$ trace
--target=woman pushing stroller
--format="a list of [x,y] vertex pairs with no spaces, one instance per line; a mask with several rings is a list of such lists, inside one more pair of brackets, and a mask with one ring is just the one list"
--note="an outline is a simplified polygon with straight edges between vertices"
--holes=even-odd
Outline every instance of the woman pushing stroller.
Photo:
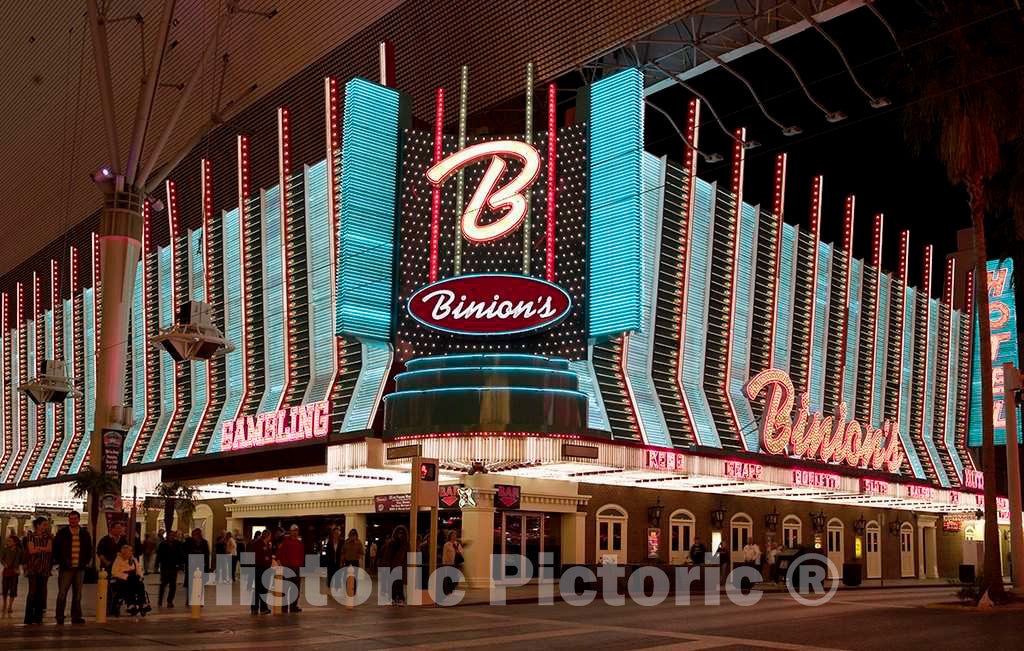
[[137,614],[144,616],[151,610],[148,596],[136,560],[133,556],[131,546],[126,544],[121,546],[120,551],[113,564],[111,574],[114,584],[114,593],[117,600],[124,603],[128,614],[133,616]]

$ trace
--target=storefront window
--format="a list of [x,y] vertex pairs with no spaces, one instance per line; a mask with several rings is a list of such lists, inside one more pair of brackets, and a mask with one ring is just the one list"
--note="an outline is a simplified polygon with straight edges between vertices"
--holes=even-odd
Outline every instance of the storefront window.
[[802,523],[799,517],[792,515],[787,515],[783,521],[783,547],[787,549],[792,549],[798,547],[801,543],[801,535]]
[[625,534],[628,518],[625,510],[615,505],[606,505],[597,511],[597,562],[602,563],[608,562],[625,563],[626,556],[625,551]]

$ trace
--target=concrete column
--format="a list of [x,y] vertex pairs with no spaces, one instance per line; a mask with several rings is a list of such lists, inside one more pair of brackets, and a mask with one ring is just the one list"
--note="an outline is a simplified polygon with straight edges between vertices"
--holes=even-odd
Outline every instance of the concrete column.
[[493,552],[494,524],[495,511],[494,507],[469,507],[462,510],[462,542],[466,546],[463,570],[466,577],[466,583],[468,588],[487,588],[491,585],[490,568],[490,557]]
[[564,565],[573,564],[582,564],[586,562],[586,528],[585,524],[586,512],[581,512],[561,514],[561,560]]
[[11,517],[7,516],[2,516],[4,517],[0,517],[0,536],[5,540],[8,534],[8,523]]
[[28,520],[28,516],[20,516],[16,518],[17,525],[16,526],[16,534],[20,537],[24,536],[26,532],[25,527]]
[[926,562],[925,558],[926,554],[926,542],[925,531],[926,527],[922,526],[919,521],[917,529],[918,535],[917,547],[918,551],[917,555],[918,567],[918,578],[921,579],[927,578],[926,567]]
[[925,559],[928,578],[938,578],[937,553],[937,527],[933,525],[926,528],[929,545],[926,548],[926,557]]

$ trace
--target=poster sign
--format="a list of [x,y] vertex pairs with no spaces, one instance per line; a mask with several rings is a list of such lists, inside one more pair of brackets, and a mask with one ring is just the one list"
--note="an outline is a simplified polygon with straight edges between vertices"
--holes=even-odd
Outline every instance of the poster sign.
[[459,499],[461,484],[441,485],[438,490],[439,498],[439,508],[446,509],[451,509],[459,507]]
[[109,476],[120,484],[122,470],[123,454],[124,432],[118,430],[106,429],[102,433],[102,448],[101,471]]
[[521,506],[521,499],[520,486],[516,485],[505,485],[497,484],[494,486],[495,490],[494,500],[495,508],[507,510],[518,510]]
[[[1006,421],[1002,365],[1008,362],[1019,368],[1019,357],[1017,333],[1013,260],[1008,259],[1000,261],[990,261],[986,264],[989,298],[989,321],[991,332],[993,366],[992,381],[992,406],[995,445],[1006,445]],[[970,416],[968,434],[968,446],[979,448],[982,444],[982,413],[986,406],[982,405],[980,346],[978,320],[980,316],[975,309]],[[1021,441],[1021,423],[1018,419],[1017,438]]]
[[660,554],[661,540],[661,528],[647,528],[647,558],[654,559],[658,558]]
[[377,513],[408,512],[411,507],[411,495],[407,493],[405,494],[398,494],[378,495],[374,497],[374,511]]

